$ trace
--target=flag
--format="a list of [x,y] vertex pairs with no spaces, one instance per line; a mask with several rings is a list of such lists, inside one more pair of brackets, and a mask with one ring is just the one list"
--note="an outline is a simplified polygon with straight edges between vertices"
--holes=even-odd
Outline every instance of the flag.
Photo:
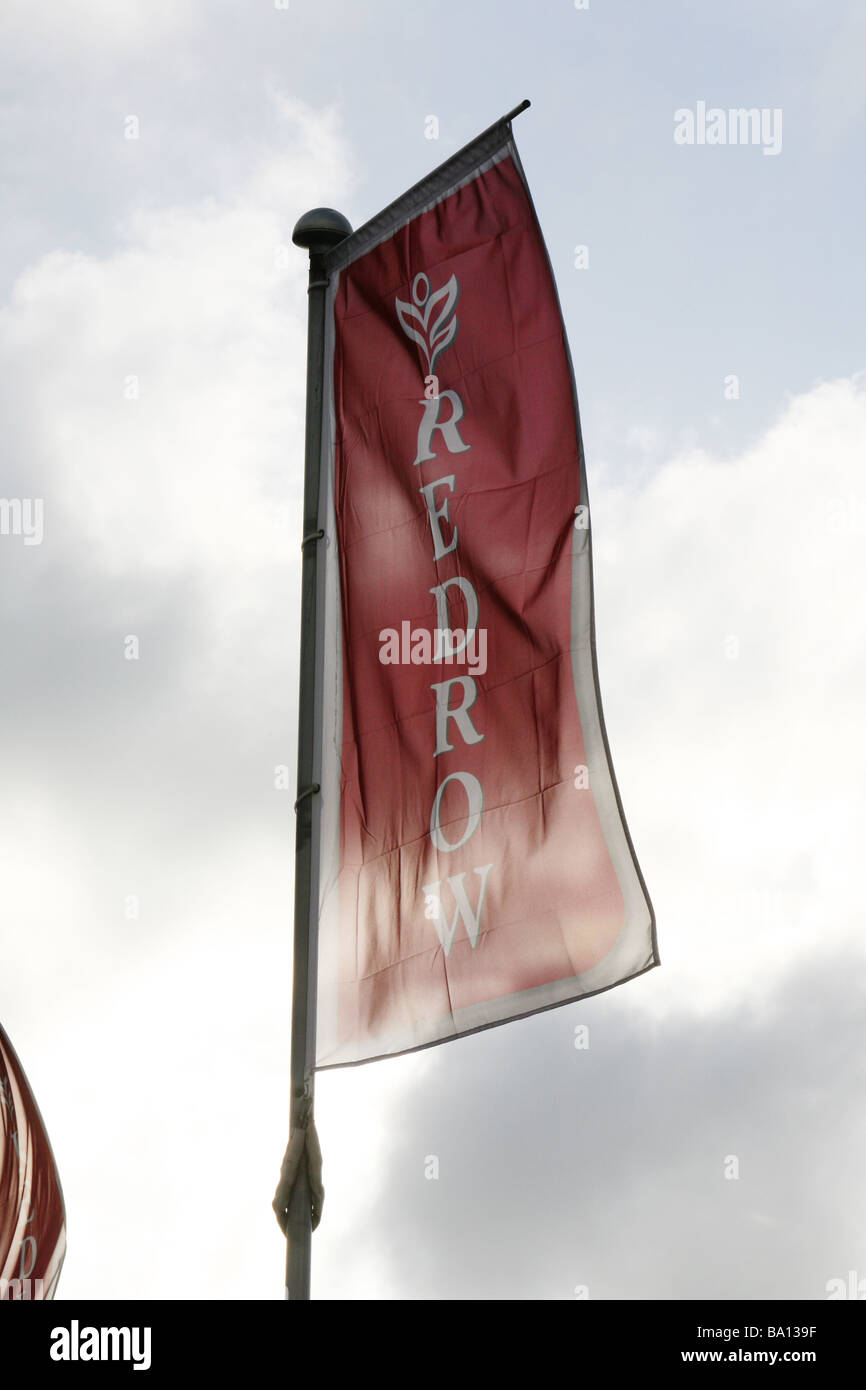
[[378,216],[327,252],[320,570],[319,769],[312,838],[318,867],[317,1068],[345,1065],[420,1048],[606,990],[659,964],[653,912],[622,813],[602,719],[595,652],[590,515],[573,372],[552,271],[507,117]]
[[66,1242],[64,1201],[53,1154],[41,1116],[20,1062],[4,1030],[0,1026],[0,1300],[45,1300],[53,1298],[65,1254]]

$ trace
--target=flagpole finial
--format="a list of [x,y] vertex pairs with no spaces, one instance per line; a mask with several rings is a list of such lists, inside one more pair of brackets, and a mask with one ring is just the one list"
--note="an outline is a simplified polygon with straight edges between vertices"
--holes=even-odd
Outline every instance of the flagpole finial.
[[297,222],[292,234],[292,240],[294,244],[310,251],[311,254],[322,254],[352,234],[351,224],[342,214],[332,208],[315,208],[304,214]]

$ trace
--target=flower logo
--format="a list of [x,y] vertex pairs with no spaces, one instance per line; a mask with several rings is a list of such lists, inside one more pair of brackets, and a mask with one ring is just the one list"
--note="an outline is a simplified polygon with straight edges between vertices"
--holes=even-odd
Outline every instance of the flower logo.
[[412,285],[412,296],[414,303],[403,302],[399,298],[395,300],[398,317],[404,332],[422,347],[427,363],[428,372],[432,374],[435,363],[441,352],[453,342],[457,332],[458,322],[455,311],[460,289],[459,284],[454,274],[441,289],[431,293],[429,279],[424,273],[415,276]]

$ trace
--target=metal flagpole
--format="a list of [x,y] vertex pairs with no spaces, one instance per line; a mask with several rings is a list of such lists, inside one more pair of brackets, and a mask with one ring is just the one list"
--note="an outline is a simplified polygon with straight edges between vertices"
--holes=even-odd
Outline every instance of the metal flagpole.
[[[323,613],[317,613],[318,546],[323,534],[319,518],[324,368],[325,309],[328,278],[322,262],[324,253],[352,233],[351,225],[338,211],[318,207],[298,219],[291,240],[309,252],[307,385],[304,500],[303,510],[298,760],[297,767],[296,838],[291,1058],[291,1133],[312,1122],[316,1003],[315,952],[310,949],[315,940],[318,903],[314,901],[312,851],[313,798],[320,788],[313,782],[315,754],[317,648],[322,639]],[[286,1297],[293,1301],[310,1299],[311,1193],[305,1155],[301,1160],[288,1207],[286,1282]]]

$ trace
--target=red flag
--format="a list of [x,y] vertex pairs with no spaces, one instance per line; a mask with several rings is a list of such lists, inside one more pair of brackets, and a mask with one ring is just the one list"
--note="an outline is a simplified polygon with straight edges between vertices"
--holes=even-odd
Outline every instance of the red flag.
[[66,1242],[64,1201],[51,1148],[38,1108],[18,1058],[4,1030],[0,1026],[0,1299],[45,1300],[53,1298],[65,1253]]
[[322,525],[325,535],[322,791],[313,825],[319,853],[318,1067],[341,1065],[417,1048],[604,990],[658,965],[653,914],[620,807],[601,717],[592,610],[591,528],[574,382],[553,275],[507,120],[328,254]]

